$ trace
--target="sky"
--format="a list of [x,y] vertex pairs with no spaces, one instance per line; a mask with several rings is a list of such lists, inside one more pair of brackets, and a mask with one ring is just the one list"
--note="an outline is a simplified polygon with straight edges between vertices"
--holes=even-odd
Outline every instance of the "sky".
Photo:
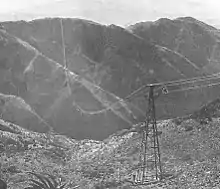
[[190,16],[205,22],[218,28],[220,28],[220,0],[8,0],[4,1],[2,0],[0,8],[0,20],[13,20],[24,19],[28,20],[40,17],[52,17],[56,16],[69,17],[77,17],[92,20],[104,24],[114,24],[122,26],[127,26],[127,25],[142,21],[153,21],[162,17],[175,18],[185,16]]

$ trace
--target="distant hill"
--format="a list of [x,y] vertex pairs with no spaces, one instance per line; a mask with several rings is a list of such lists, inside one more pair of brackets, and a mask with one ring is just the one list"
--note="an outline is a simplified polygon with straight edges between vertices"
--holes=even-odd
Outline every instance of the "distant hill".
[[219,52],[220,48],[220,31],[217,29],[207,24],[195,19],[191,17],[183,17],[172,20],[166,18],[162,18],[154,22],[142,22],[128,27],[129,30],[145,39],[145,40],[153,42],[159,45],[164,46],[170,49],[183,55],[192,62],[194,63],[205,72],[205,71],[212,72],[219,72],[220,68],[220,56]]

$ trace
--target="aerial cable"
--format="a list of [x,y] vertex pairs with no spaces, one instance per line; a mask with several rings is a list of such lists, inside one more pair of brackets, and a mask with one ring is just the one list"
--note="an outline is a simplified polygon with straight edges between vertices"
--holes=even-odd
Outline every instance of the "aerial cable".
[[[198,82],[211,80],[214,79],[220,79],[220,73],[215,74],[209,75],[202,77],[196,77],[189,79],[184,79],[172,81],[156,83],[154,84],[147,84],[142,86],[128,95],[122,99],[120,99],[113,103],[108,107],[105,109],[108,109],[113,108],[113,107],[118,105],[118,103],[123,102],[129,101],[132,98],[136,95],[141,93],[142,92],[150,86],[153,85],[158,87],[160,87],[155,89],[155,94],[159,95],[157,96],[161,95],[156,93],[160,91],[163,93],[161,94],[165,94],[169,93],[169,89],[166,87],[178,86],[176,85],[185,84],[190,84]],[[182,89],[175,90],[176,92],[181,90],[182,92]],[[144,96],[147,97],[148,95]]]
[[169,85],[169,87],[172,86],[182,85],[189,84],[194,84],[200,82],[207,81],[211,80],[220,79],[220,75],[218,76],[213,77],[212,75],[212,77],[200,78],[195,80],[189,81],[191,80],[188,81],[176,83],[166,84],[164,85],[168,87]]
[[[169,93],[169,94],[172,93],[179,92],[183,91],[194,90],[202,88],[210,87],[220,85],[220,82],[215,83],[208,84],[204,85],[206,84],[201,85],[186,87],[178,89],[172,89],[174,90],[166,88],[166,86],[164,87],[160,87],[160,88],[155,90],[155,98],[158,98],[160,96],[165,94],[165,95]],[[148,97],[148,95],[145,96]]]
[[[178,86],[180,85],[191,84],[195,84],[199,82],[207,81],[212,80],[220,79],[220,73],[216,74],[215,74],[204,77],[202,77],[192,78],[196,80],[192,80],[191,82],[191,79],[184,80],[180,80],[185,82],[178,82],[180,83],[176,82],[179,80],[176,81],[164,82],[164,84],[159,87],[160,88],[155,89],[155,93],[158,93],[156,92],[160,91],[164,94],[170,93],[169,92],[168,87]],[[154,85],[153,83],[152,85]],[[162,82],[161,83],[162,85]],[[167,83],[169,84],[166,84]]]
[[220,73],[215,73],[217,74],[213,74],[205,76],[191,78],[187,79],[183,79],[171,81],[159,82],[157,83],[147,84],[147,86],[164,86],[162,85],[172,86],[173,84],[177,85],[178,84],[191,83],[199,81],[202,81],[208,79],[206,80],[211,79],[213,79],[217,77],[217,78],[220,77]]
[[[182,79],[173,81],[161,82],[157,83],[149,84],[144,85],[133,92],[124,98],[124,100],[129,99],[143,90],[149,87],[150,86],[157,86],[161,88],[155,90],[158,90],[163,89],[164,94],[165,93],[169,92],[167,91],[167,87],[185,84],[189,84],[198,82],[211,80],[214,79],[220,79],[220,73],[215,73],[217,74],[213,74],[201,77],[196,77],[188,79]],[[123,101],[123,99],[121,99],[118,101]],[[115,103],[117,103],[116,101]]]
[[[214,79],[220,79],[220,73],[215,73],[217,74],[213,74],[201,77],[196,77],[188,79],[183,79],[172,81],[162,82],[158,83],[148,84],[144,85],[127,96],[123,99],[119,100],[120,101],[127,100],[139,93],[150,86],[155,86],[160,87],[154,91],[158,91],[162,89],[163,94],[167,94],[168,92],[167,86],[168,87],[180,85],[186,84],[190,84],[198,82],[211,80]],[[116,101],[115,103],[117,103]]]
[[180,89],[172,90],[168,93],[182,92],[180,91],[194,90],[202,88],[211,87],[215,86],[220,85],[220,82],[217,82],[217,83],[204,85],[198,86],[189,87]]

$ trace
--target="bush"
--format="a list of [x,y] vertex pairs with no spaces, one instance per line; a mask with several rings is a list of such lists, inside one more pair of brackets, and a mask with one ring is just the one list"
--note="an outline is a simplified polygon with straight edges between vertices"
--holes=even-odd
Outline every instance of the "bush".
[[184,121],[180,118],[175,118],[177,119],[173,119],[173,123],[178,126],[182,124],[181,123]]
[[186,132],[191,131],[193,130],[193,126],[187,125],[186,124],[185,129]]
[[0,180],[0,189],[7,189],[7,183],[1,179]]

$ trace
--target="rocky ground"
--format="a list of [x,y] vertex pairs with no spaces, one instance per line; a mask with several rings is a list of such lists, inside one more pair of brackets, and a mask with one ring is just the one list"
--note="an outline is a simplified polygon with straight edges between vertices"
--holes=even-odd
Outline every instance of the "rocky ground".
[[77,186],[80,188],[154,188],[179,188],[183,189],[194,188],[219,188],[220,177],[219,179],[220,168],[219,164],[220,150],[219,119],[214,118],[213,121],[203,125],[194,120],[185,120],[180,123],[173,120],[164,121],[158,124],[159,130],[163,132],[160,138],[163,173],[171,176],[170,179],[164,179],[163,182],[147,186],[133,186],[126,180],[130,178],[131,171],[137,163],[139,151],[138,147],[140,140],[140,134],[126,130],[111,136],[102,142],[90,140],[77,141],[60,135],[52,134],[40,134],[24,130],[20,130],[14,125],[1,122],[2,129],[10,126],[11,130],[5,131],[1,131],[1,179],[5,180],[8,184],[8,188],[12,189],[23,188],[29,184],[32,177],[27,172],[39,173],[44,176],[48,174],[52,175],[57,179],[61,179],[61,183],[67,183],[67,188],[73,188]]

